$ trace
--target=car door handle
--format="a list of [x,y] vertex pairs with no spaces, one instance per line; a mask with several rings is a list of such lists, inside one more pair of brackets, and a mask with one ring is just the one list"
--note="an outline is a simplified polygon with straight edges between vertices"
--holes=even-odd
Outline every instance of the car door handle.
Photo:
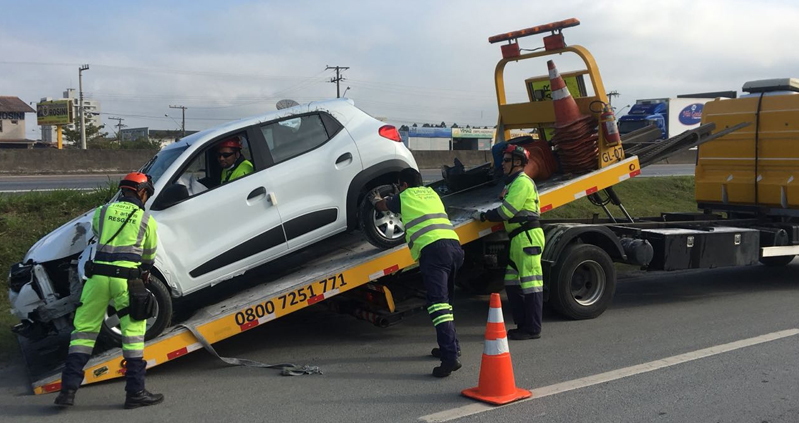
[[351,153],[348,152],[344,154],[340,156],[339,156],[335,163],[337,165],[348,160],[352,160],[353,157]]
[[248,194],[247,200],[250,200],[258,196],[267,194],[266,193],[266,191],[264,187],[259,187]]

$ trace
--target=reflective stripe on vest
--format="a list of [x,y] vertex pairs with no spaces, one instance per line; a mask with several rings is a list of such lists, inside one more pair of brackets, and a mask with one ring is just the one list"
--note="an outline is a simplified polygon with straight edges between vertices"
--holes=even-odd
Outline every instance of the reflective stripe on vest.
[[431,243],[441,239],[448,239],[459,240],[447,215],[443,204],[434,190],[428,187],[411,187],[400,193],[401,213],[401,218],[405,227],[407,243],[413,259],[418,260],[422,249]]
[[[99,233],[95,260],[105,262],[125,261],[132,262],[141,262],[144,251],[142,245],[147,229],[150,216],[149,212],[143,211],[136,206],[129,203],[118,202],[102,206],[100,212],[97,231]],[[129,215],[131,216],[121,231],[119,226]],[[108,244],[109,240],[118,230],[119,232]],[[152,249],[148,249],[148,253],[152,254]],[[114,214],[113,221],[109,215]],[[131,206],[137,209],[130,210]]]

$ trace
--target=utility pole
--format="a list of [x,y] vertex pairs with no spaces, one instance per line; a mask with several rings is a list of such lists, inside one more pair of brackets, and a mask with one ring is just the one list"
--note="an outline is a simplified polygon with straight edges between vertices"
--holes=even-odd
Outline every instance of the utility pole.
[[87,148],[86,143],[85,125],[83,97],[82,82],[82,72],[89,69],[89,64],[84,64],[79,67],[79,111],[80,115],[81,137],[81,149],[85,150]]
[[609,101],[609,105],[608,105],[611,110],[613,110],[612,103],[612,98],[620,96],[620,93],[619,93],[615,90],[608,92],[607,95]]
[[340,71],[349,69],[349,67],[333,66],[335,67],[326,66],[326,70],[335,69],[336,71],[336,76],[335,78],[331,78],[329,82],[334,83],[336,83],[337,89],[337,98],[340,98],[340,81],[342,81],[346,79],[344,77],[340,75]]
[[169,108],[174,109],[181,109],[182,111],[182,126],[181,124],[182,137],[185,137],[185,111],[187,107],[180,105],[182,106],[176,106],[170,105]]
[[118,131],[117,133],[118,137],[118,141],[120,145],[122,141],[121,132],[122,127],[127,126],[122,124],[123,118],[114,117],[110,117],[107,119],[112,120],[117,120],[118,124],[113,126],[118,126]]

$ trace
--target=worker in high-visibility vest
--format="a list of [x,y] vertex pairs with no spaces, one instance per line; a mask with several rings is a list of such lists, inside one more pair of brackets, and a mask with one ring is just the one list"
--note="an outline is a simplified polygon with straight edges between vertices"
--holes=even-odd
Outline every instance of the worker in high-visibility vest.
[[536,339],[541,337],[543,294],[543,273],[541,263],[541,257],[545,242],[544,233],[539,222],[540,212],[539,198],[535,182],[523,172],[529,158],[527,150],[517,145],[508,145],[504,152],[502,162],[506,185],[502,205],[486,212],[475,211],[473,218],[483,221],[503,222],[510,239],[509,262],[505,276],[505,286],[516,328],[508,331],[508,338],[514,340]]
[[412,167],[401,171],[399,175],[399,194],[383,200],[378,193],[374,192],[370,199],[378,210],[400,213],[405,230],[405,236],[412,258],[419,261],[420,270],[427,297],[427,309],[435,328],[439,347],[432,350],[431,354],[441,360],[441,364],[433,369],[433,377],[444,377],[461,368],[460,349],[455,328],[453,311],[451,300],[457,271],[463,264],[464,254],[459,241],[439,196],[432,188],[423,186],[422,175]]
[[237,135],[221,142],[217,147],[217,159],[222,169],[221,174],[221,179],[220,183],[223,185],[246,175],[253,173],[254,169],[252,163],[241,154],[242,143]]
[[88,279],[83,288],[80,305],[76,311],[69,350],[61,380],[61,390],[54,403],[60,406],[73,406],[76,392],[84,378],[84,367],[88,362],[110,301],[113,300],[122,331],[122,349],[125,362],[126,392],[125,409],[158,404],[164,400],[164,395],[150,393],[145,388],[145,375],[146,363],[143,359],[146,318],[134,319],[143,314],[142,307],[153,307],[146,302],[149,297],[142,282],[147,280],[155,258],[157,241],[156,222],[144,208],[144,204],[154,191],[151,179],[143,173],[135,172],[125,176],[120,183],[121,196],[117,202],[101,206],[95,210],[92,223],[92,229],[97,240],[96,253],[86,267]]

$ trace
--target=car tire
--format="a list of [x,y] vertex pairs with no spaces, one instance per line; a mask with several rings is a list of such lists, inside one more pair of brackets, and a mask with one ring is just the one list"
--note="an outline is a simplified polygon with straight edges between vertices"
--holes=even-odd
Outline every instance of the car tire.
[[[145,341],[150,340],[161,334],[171,323],[173,312],[172,298],[165,284],[155,273],[151,273],[149,281],[145,286],[156,298],[156,316],[147,320],[147,326],[145,334]],[[112,305],[109,305],[106,312],[100,331],[100,335],[105,343],[111,346],[119,347],[122,343],[122,338],[121,329],[119,325],[119,320],[116,315],[116,311]]]
[[794,255],[785,256],[763,257],[759,258],[760,263],[767,266],[774,267],[778,267],[787,265],[791,263],[795,257]]
[[556,264],[552,270],[549,282],[549,301],[553,308],[566,317],[577,320],[590,319],[596,318],[604,312],[611,303],[615,293],[616,281],[616,272],[611,258],[603,249],[591,244],[574,244],[567,247],[560,255]]
[[[405,241],[405,231],[399,214],[388,211],[384,212],[376,210],[369,200],[368,196],[363,199],[359,208],[359,226],[361,230],[365,235],[368,242],[377,247],[384,249],[389,249],[402,245]],[[394,191],[393,185],[383,185],[375,188],[380,194],[384,198]]]

